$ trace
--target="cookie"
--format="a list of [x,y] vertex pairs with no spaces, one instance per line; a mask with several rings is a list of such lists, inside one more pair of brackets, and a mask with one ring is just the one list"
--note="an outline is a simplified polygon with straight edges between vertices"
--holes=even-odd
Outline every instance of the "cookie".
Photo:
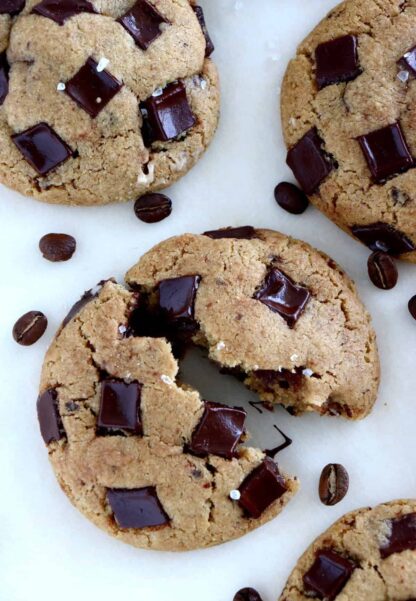
[[166,339],[135,336],[129,323],[139,301],[138,294],[109,280],[96,292],[88,292],[70,311],[47,354],[42,373],[40,394],[37,405],[40,429],[59,483],[73,504],[89,519],[108,533],[127,543],[143,548],[181,551],[214,545],[241,536],[275,517],[298,489],[297,480],[284,475],[273,460],[260,450],[240,445],[245,439],[245,410],[202,400],[199,394],[178,379],[178,364]]
[[301,558],[291,575],[281,596],[279,601],[299,601],[313,598],[334,601],[354,600],[379,601],[391,600],[410,601],[416,597],[416,500],[399,500],[372,508],[367,508],[351,512],[340,519],[315,541]]
[[132,200],[147,192],[164,188],[176,181],[194,165],[208,146],[215,132],[219,111],[219,93],[217,71],[209,56],[213,49],[200,8],[187,0],[124,0],[117,2],[106,0],[66,0],[62,3],[51,0],[11,0],[0,5],[0,181],[23,194],[51,203],[78,205],[93,205]]
[[374,251],[379,250],[416,263],[416,198],[414,192],[416,181],[416,132],[414,126],[416,115],[416,16],[414,3],[400,0],[346,0],[331,12],[299,46],[296,57],[288,66],[281,92],[281,112],[284,137],[288,148],[287,162],[301,186],[313,204],[344,230]]
[[223,371],[235,374],[264,401],[281,404],[295,415],[311,410],[326,415],[341,415],[350,419],[361,419],[370,412],[377,396],[379,377],[379,363],[375,337],[369,315],[358,298],[354,284],[332,259],[302,242],[273,231],[245,227],[208,232],[204,235],[185,235],[169,239],[152,249],[127,273],[126,282],[140,292],[143,311],[154,316],[145,320],[146,328],[139,322],[138,332],[153,335],[164,335],[173,326],[172,342],[176,342],[179,330],[195,343],[207,349],[209,356]]

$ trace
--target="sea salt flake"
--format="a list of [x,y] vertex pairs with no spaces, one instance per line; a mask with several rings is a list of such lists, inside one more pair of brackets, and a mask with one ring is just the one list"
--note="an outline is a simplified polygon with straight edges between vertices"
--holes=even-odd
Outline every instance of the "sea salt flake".
[[97,72],[101,72],[104,71],[109,64],[111,62],[106,57],[102,57],[101,59],[100,57],[99,63],[98,63],[96,68]]
[[397,77],[400,81],[404,83],[408,81],[409,77],[409,72],[405,70],[403,70],[398,72]]
[[302,374],[307,377],[312,377],[312,376],[314,372],[309,368],[307,368],[302,371]]
[[161,379],[164,383],[168,385],[172,385],[174,383],[172,379],[168,376],[163,374],[162,376],[161,374]]
[[233,501],[237,501],[241,498],[241,494],[240,491],[235,489],[235,490],[230,491],[229,496]]
[[216,347],[216,350],[220,351],[224,349],[226,345],[225,344],[223,341],[219,341]]

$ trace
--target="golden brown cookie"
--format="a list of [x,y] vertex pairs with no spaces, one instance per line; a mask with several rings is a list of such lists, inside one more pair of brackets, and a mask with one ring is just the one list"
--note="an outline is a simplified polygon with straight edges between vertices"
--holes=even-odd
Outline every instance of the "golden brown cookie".
[[380,250],[416,263],[416,198],[414,193],[416,181],[416,136],[414,124],[416,117],[416,2],[397,0],[346,0],[333,10],[299,46],[296,57],[289,64],[282,87],[281,102],[282,127],[288,150],[287,162],[312,202],[340,227],[373,250]]
[[410,601],[416,597],[416,502],[412,500],[399,500],[393,502],[351,512],[340,519],[315,541],[300,559],[291,575],[281,596],[279,601],[305,601],[311,598],[333,601],[387,601]]
[[131,200],[146,192],[161,189],[176,181],[192,167],[210,143],[217,125],[219,110],[218,72],[209,57],[214,48],[206,30],[201,9],[187,0],[136,0],[115,2],[111,0],[41,0],[9,0],[0,16],[0,165],[0,181],[22,193],[50,203],[81,205],[92,205]]

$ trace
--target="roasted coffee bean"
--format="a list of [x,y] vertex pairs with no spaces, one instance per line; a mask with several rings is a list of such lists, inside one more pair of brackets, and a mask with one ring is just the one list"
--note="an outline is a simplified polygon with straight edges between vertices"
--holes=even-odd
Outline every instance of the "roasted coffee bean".
[[262,601],[262,599],[259,594],[255,589],[251,588],[244,588],[239,591],[238,591],[234,597],[233,601]]
[[39,340],[44,333],[47,327],[47,319],[43,313],[38,311],[30,311],[17,320],[13,328],[13,337],[16,342],[24,346],[30,346]]
[[134,207],[135,215],[142,221],[148,223],[153,223],[161,221],[169,216],[172,211],[172,202],[166,195],[158,193],[150,193],[144,195],[136,200]]
[[339,464],[328,464],[322,471],[319,484],[319,496],[323,504],[330,506],[335,505],[341,501],[344,498],[348,491],[349,485],[349,475],[345,468]]
[[368,272],[371,282],[377,287],[384,290],[390,290],[396,286],[398,279],[398,271],[394,261],[387,253],[378,251],[371,254],[368,260]]
[[286,182],[282,182],[276,186],[274,193],[275,199],[281,208],[292,214],[301,214],[305,212],[309,205],[309,201],[305,193],[293,184]]
[[76,249],[76,239],[70,235],[64,234],[51,233],[42,237],[39,242],[39,248],[44,258],[52,262],[57,262],[68,261],[73,255]]
[[409,300],[408,306],[409,310],[409,311],[412,317],[416,320],[416,295]]

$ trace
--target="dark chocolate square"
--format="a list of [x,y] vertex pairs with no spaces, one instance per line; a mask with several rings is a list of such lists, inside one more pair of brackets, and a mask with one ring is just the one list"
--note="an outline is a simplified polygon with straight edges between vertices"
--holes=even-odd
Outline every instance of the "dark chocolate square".
[[355,568],[353,563],[329,548],[328,550],[319,551],[316,555],[315,562],[304,576],[303,581],[306,593],[316,596],[320,599],[324,599],[327,601],[333,601],[342,590],[350,578]]
[[118,430],[124,430],[132,432],[136,434],[142,434],[142,426],[140,406],[141,404],[141,394],[142,386],[139,382],[135,381],[129,383],[112,378],[102,380],[101,387],[100,409],[97,424],[100,429],[105,431]]
[[90,57],[85,64],[66,84],[65,92],[69,96],[84,110],[93,118],[97,116],[120,90],[123,84],[107,71],[97,71],[98,64],[94,59]]
[[388,178],[408,170],[414,166],[414,161],[407,144],[400,125],[398,122],[359,137],[358,139],[374,181],[377,183],[383,182]]
[[96,13],[96,12],[92,4],[86,0],[43,0],[33,8],[32,13],[34,13],[54,21],[61,26],[66,22],[66,20],[76,15],[83,13]]
[[230,227],[217,230],[207,231],[202,234],[213,239],[227,239],[225,238],[234,239],[253,239],[257,237],[254,227],[250,226],[235,227],[237,228]]
[[169,524],[170,520],[158,498],[155,486],[152,486],[139,489],[107,489],[107,499],[110,506],[113,511],[115,520],[119,527],[123,529],[133,528],[138,529],[152,527],[165,526]]
[[359,62],[357,46],[357,38],[352,35],[346,35],[318,45],[315,52],[316,68],[316,78],[319,90],[330,85],[353,80],[361,73]]
[[8,93],[9,87],[9,70],[10,68],[7,59],[6,51],[0,55],[0,107],[3,103]]
[[301,187],[306,194],[310,195],[317,191],[320,185],[333,170],[334,164],[330,157],[323,148],[323,141],[319,135],[317,129],[313,128],[306,133],[289,151],[287,155],[287,164],[292,170]]
[[414,76],[416,76],[416,45],[405,52],[405,53],[398,61],[398,65],[405,70],[409,72]]
[[159,293],[159,306],[165,317],[171,322],[175,322],[183,320],[194,320],[194,308],[196,295],[201,279],[200,275],[191,275],[163,280],[159,283],[158,289]]
[[135,42],[142,50],[146,50],[162,33],[162,24],[170,25],[170,23],[151,3],[146,0],[138,0],[131,9],[117,20],[124,28],[131,35]]
[[204,13],[202,7],[197,5],[192,7],[198,20],[205,38],[206,46],[205,57],[210,57],[213,52],[214,52],[215,48],[207,28]]
[[275,501],[284,495],[287,490],[286,482],[280,473],[276,464],[271,458],[265,458],[261,464],[250,473],[239,487],[240,497],[239,504],[247,513],[251,518],[259,518],[266,509]]
[[153,95],[141,104],[141,108],[144,120],[143,126],[144,130],[143,134],[145,141],[148,145],[155,141],[167,141],[175,138],[188,130],[195,125],[196,119],[193,114],[187,98],[185,85],[182,81],[169,84],[159,95]]
[[25,5],[25,0],[0,0],[0,14],[9,14],[10,16],[14,16],[21,12]]
[[390,532],[388,539],[384,545],[380,547],[380,554],[383,559],[385,559],[393,554],[400,553],[407,550],[416,550],[416,513],[411,513],[388,521]]
[[192,435],[192,439],[188,448],[193,453],[197,455],[204,456],[211,454],[220,456],[231,460],[236,454],[236,448],[243,434],[246,416],[246,410],[239,408],[234,408],[211,402],[205,402],[205,409],[200,422]]
[[416,250],[416,246],[406,235],[389,224],[381,222],[365,225],[356,225],[352,227],[352,234],[373,251],[381,251],[393,255],[399,255]]
[[37,414],[42,437],[46,445],[50,444],[53,441],[59,441],[64,435],[64,431],[58,409],[58,392],[54,389],[50,388],[40,394],[37,400]]
[[311,296],[310,291],[305,287],[295,284],[292,279],[277,268],[271,268],[267,274],[264,283],[253,297],[263,303],[271,310],[279,314],[287,323],[290,328],[293,328],[304,311]]
[[40,176],[44,176],[73,156],[73,151],[58,135],[47,123],[40,123],[20,133],[12,135],[11,139],[22,154],[25,159],[37,172]]

